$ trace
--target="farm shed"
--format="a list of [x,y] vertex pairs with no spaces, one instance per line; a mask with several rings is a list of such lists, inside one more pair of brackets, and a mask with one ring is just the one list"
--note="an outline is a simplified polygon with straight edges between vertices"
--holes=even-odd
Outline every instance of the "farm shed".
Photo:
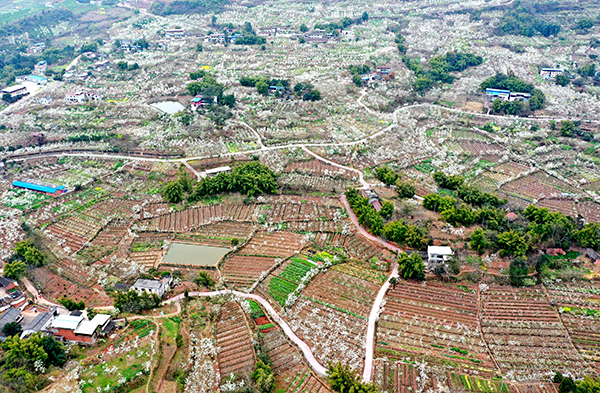
[[44,193],[48,194],[57,195],[61,194],[67,191],[66,187],[61,185],[56,185],[40,181],[33,180],[27,179],[22,180],[24,181],[13,181],[13,187],[21,188]]
[[231,171],[231,167],[227,166],[223,166],[223,167],[212,168],[200,173],[201,177],[214,177],[218,175],[220,173],[230,173]]
[[17,85],[15,86],[7,87],[1,91],[0,92],[2,94],[9,94],[13,98],[29,94],[26,87],[22,85]]

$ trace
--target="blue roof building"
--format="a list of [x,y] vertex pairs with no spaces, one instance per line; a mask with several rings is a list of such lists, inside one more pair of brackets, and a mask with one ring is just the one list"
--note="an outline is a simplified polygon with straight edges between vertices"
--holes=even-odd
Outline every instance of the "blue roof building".
[[62,185],[55,185],[48,183],[39,181],[31,180],[26,181],[14,181],[12,185],[15,187],[50,194],[54,194],[54,195],[63,193],[67,191],[66,187]]

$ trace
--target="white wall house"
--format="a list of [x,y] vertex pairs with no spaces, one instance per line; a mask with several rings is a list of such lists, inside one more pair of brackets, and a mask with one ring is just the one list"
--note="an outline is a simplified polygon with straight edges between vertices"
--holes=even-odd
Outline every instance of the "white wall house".
[[436,264],[441,262],[445,262],[454,254],[451,248],[447,246],[429,246],[427,251],[428,255],[428,262],[432,264]]
[[134,290],[141,294],[142,292],[146,292],[150,294],[155,294],[161,297],[170,289],[170,285],[172,281],[171,276],[166,276],[161,280],[139,279],[130,287],[130,290]]

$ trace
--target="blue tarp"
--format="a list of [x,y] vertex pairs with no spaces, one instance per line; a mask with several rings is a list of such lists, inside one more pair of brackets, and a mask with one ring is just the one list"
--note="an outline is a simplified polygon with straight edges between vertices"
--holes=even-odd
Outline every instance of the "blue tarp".
[[53,194],[57,191],[65,189],[64,188],[64,186],[60,186],[52,187],[39,185],[20,181],[14,181],[13,184],[14,187],[18,187],[28,189],[35,191],[44,192]]

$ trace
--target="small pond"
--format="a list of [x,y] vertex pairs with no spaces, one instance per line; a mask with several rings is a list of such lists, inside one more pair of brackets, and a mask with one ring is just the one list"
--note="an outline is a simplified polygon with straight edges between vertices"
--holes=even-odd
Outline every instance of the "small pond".
[[219,261],[229,250],[228,248],[215,247],[172,242],[166,254],[163,259],[162,263],[167,264],[183,264],[201,266],[216,266]]
[[173,101],[159,101],[161,102],[156,102],[149,105],[160,110],[161,111],[172,115],[184,110],[185,110],[185,106],[180,103],[181,102]]

